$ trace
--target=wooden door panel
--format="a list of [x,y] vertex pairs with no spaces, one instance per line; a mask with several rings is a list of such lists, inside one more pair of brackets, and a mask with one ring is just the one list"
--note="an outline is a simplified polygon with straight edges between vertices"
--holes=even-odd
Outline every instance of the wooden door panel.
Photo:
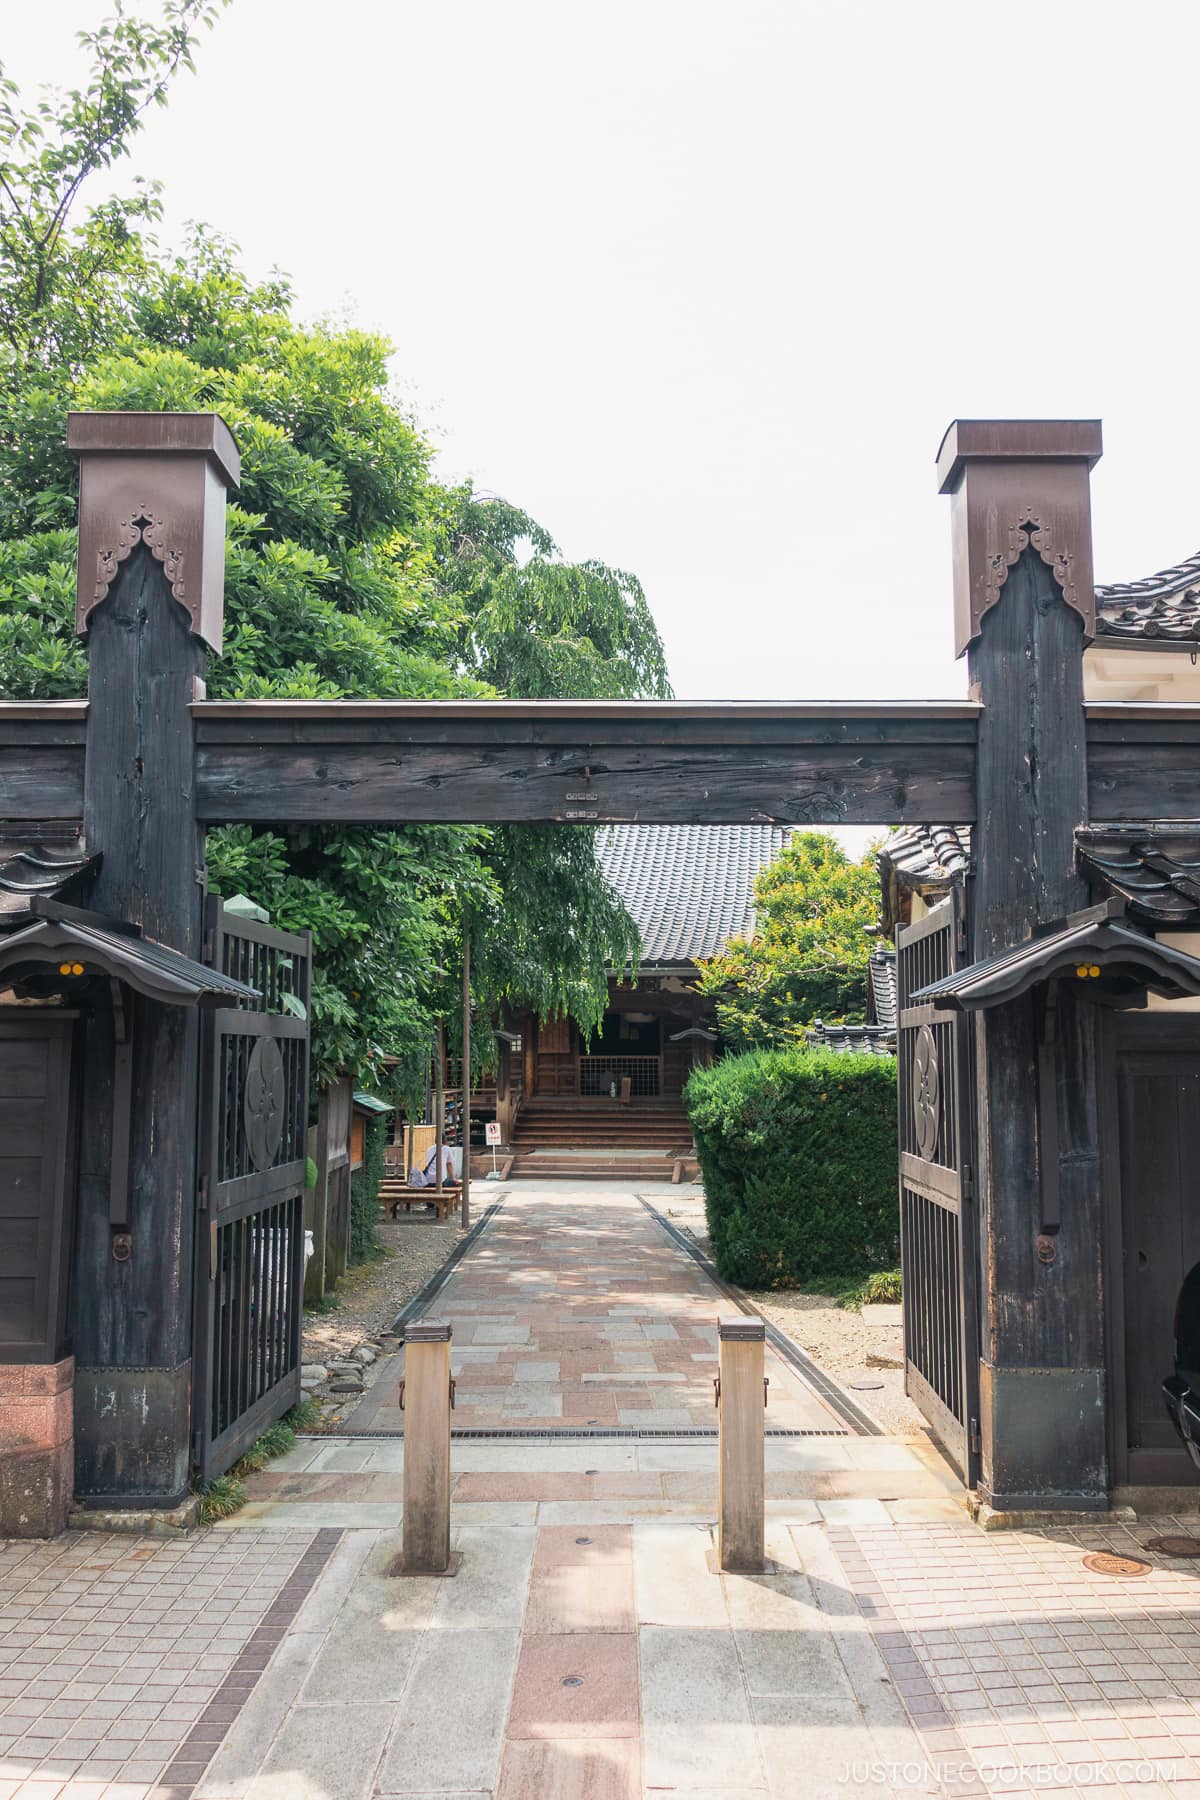
[[1146,1055],[1124,1057],[1118,1073],[1121,1155],[1127,1433],[1130,1452],[1180,1451],[1179,1439],[1165,1411],[1160,1384],[1174,1366],[1174,1309],[1185,1273],[1200,1257],[1200,1058]]
[[0,1020],[0,1340],[4,1361],[55,1361],[65,1345],[65,1299],[72,1215],[74,1109],[71,1079],[73,1016],[16,1008],[16,1017]]

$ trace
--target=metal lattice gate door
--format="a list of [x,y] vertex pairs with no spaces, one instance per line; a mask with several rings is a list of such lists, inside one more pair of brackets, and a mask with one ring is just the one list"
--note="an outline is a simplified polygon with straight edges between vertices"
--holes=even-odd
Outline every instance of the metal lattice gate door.
[[970,1086],[970,1023],[962,1014],[910,1001],[910,995],[957,969],[965,959],[965,895],[957,886],[948,899],[915,924],[897,932],[899,1028],[899,1154],[906,1391],[921,1410],[969,1486],[976,1482],[978,1401],[977,1234],[972,1178],[974,1116]]
[[306,1162],[311,941],[308,934],[294,935],[228,913],[215,896],[207,901],[205,961],[259,991],[259,1000],[206,1015],[201,1049],[200,1186],[197,1239],[193,1419],[195,1462],[205,1481],[227,1470],[262,1431],[300,1398],[300,1337],[304,1266],[303,1198]]

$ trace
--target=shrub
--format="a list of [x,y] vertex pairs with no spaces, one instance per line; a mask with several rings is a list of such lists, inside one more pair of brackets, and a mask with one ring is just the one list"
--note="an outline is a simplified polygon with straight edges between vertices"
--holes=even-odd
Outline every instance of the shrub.
[[366,1120],[363,1166],[352,1175],[351,1183],[349,1261],[362,1262],[375,1254],[378,1217],[378,1196],[384,1173],[386,1122],[376,1115]]
[[873,1272],[866,1279],[843,1291],[839,1297],[839,1305],[847,1311],[860,1312],[865,1305],[886,1304],[896,1304],[902,1302],[902,1271],[898,1268]]
[[724,1278],[750,1288],[800,1287],[808,1279],[892,1267],[898,1257],[898,1218],[895,1065],[891,1058],[816,1050],[758,1051],[728,1058],[692,1075],[684,1094],[704,1180],[708,1226],[718,1270]]

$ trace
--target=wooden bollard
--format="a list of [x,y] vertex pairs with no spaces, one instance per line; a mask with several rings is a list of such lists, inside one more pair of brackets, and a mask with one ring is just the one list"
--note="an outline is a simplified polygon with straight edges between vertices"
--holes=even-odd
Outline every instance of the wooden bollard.
[[741,1317],[718,1320],[719,1366],[717,1393],[719,1416],[719,1515],[718,1564],[723,1571],[760,1572],[764,1565],[765,1542],[764,1415],[766,1391],[764,1377],[765,1327],[761,1319]]
[[405,1327],[405,1371],[401,1400],[405,1418],[404,1439],[402,1547],[399,1569],[406,1574],[446,1574],[450,1568],[450,1417],[452,1401],[450,1358],[452,1327],[447,1320],[421,1319]]

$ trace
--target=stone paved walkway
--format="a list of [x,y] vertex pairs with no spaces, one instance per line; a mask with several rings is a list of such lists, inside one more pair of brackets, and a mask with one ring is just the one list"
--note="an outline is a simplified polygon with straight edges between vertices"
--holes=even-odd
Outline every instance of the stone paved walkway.
[[[892,1796],[1115,1800],[1200,1795],[1200,1567],[1148,1548],[1159,1532],[1200,1532],[1200,1517],[985,1535],[967,1521],[954,1479],[923,1443],[841,1433],[767,1441],[769,1575],[743,1577],[710,1573],[717,1453],[713,1441],[455,1441],[452,1540],[462,1559],[455,1578],[397,1578],[403,1439],[375,1435],[305,1442],[253,1482],[253,1502],[224,1526],[173,1541],[72,1534],[53,1544],[0,1546],[0,1800],[627,1800],[888,1800]],[[558,1363],[557,1377],[526,1373],[541,1407],[592,1372],[619,1412],[712,1418],[706,1338],[721,1300],[641,1208],[599,1195],[564,1219],[542,1188],[511,1209],[504,1233],[486,1234],[441,1299],[461,1349],[496,1353],[478,1365],[506,1375],[476,1388],[488,1419],[520,1407],[521,1362]],[[1125,1580],[1089,1570],[1082,1559],[1097,1548],[1144,1557],[1150,1572]],[[795,1416],[827,1420],[824,1404],[781,1364],[776,1375]],[[555,1305],[578,1329],[569,1348],[553,1344]],[[679,1405],[657,1406],[651,1374],[667,1374]],[[377,1422],[389,1412],[390,1369],[377,1388]],[[477,1334],[490,1322],[528,1336],[495,1340]],[[627,1395],[624,1371],[644,1379]]]
[[[713,1378],[717,1365],[716,1316],[737,1310],[679,1248],[632,1193],[594,1191],[563,1196],[531,1183],[510,1192],[488,1230],[438,1294],[430,1309],[453,1324],[452,1366],[457,1379],[455,1426],[483,1429],[558,1427],[684,1429],[714,1426]],[[779,1358],[769,1352],[770,1422],[775,1427],[843,1430],[845,1422]],[[403,1430],[398,1391],[401,1358],[389,1376],[380,1379],[353,1416],[354,1429]]]

